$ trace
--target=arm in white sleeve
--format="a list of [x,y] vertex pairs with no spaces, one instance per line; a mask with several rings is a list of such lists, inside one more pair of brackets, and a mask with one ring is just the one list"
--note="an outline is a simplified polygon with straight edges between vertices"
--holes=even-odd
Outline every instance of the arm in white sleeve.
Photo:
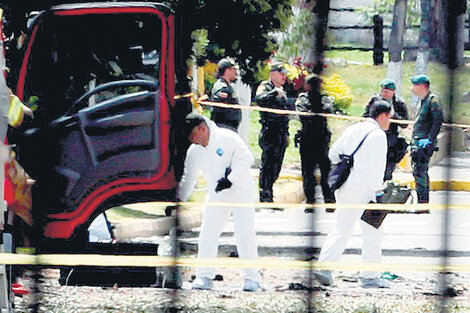
[[344,154],[344,147],[346,147],[348,143],[347,144],[348,131],[344,131],[340,136],[333,144],[330,148],[328,156],[332,164],[336,164],[340,162],[341,160],[339,156],[340,154]]
[[182,177],[178,187],[177,196],[182,201],[187,201],[196,184],[198,178],[199,172],[198,160],[197,155],[196,147],[192,145],[188,150],[187,153],[184,165],[184,169]]
[[241,141],[237,146],[232,157],[231,166],[232,171],[227,177],[232,183],[237,185],[247,183],[243,180],[247,178],[247,171],[249,171],[250,167],[254,160],[254,158],[252,154],[246,145]]
[[371,133],[371,137],[366,147],[369,158],[370,170],[369,180],[370,192],[375,194],[376,191],[382,190],[383,186],[383,179],[386,167],[387,141],[385,133],[378,130],[376,130]]

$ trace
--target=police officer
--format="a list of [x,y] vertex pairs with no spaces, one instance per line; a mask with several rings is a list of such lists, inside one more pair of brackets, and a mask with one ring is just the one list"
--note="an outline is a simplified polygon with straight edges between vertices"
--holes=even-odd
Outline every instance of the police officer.
[[[261,117],[260,122],[262,126],[259,142],[262,152],[259,180],[260,194],[260,202],[273,202],[273,185],[279,175],[288,141],[288,128],[289,116],[267,112],[260,112]],[[293,109],[293,105],[289,104],[286,94],[283,88],[287,78],[287,71],[280,63],[276,63],[271,68],[269,81],[262,81],[256,92],[255,102],[262,107],[277,109],[285,109],[289,110]]]
[[416,182],[418,199],[418,203],[429,203],[429,178],[428,173],[429,161],[436,147],[437,141],[437,136],[440,130],[443,120],[442,108],[438,101],[438,97],[430,92],[430,82],[428,76],[422,74],[411,77],[412,86],[410,91],[420,99],[417,116],[415,122],[412,135],[412,147],[413,173]]
[[[388,149],[387,152],[387,162],[384,177],[384,181],[392,179],[392,175],[396,165],[402,159],[406,152],[408,144],[406,142],[404,138],[399,137],[399,127],[406,128],[408,125],[392,123],[390,127],[386,132]],[[370,109],[372,104],[377,100],[385,100],[391,104],[394,112],[393,119],[404,120],[408,120],[408,111],[404,100],[395,94],[396,86],[395,82],[391,79],[387,78],[381,81],[380,87],[381,87],[379,95],[375,95],[371,98],[366,107],[364,115],[366,117],[370,117]]]
[[[210,101],[219,102],[230,104],[238,104],[238,98],[233,87],[233,83],[238,79],[238,75],[236,65],[232,59],[225,58],[218,61],[218,79],[213,86],[211,93]],[[211,118],[219,127],[225,127],[237,131],[239,125],[241,121],[241,110],[217,107],[213,107]]]
[[[325,203],[334,203],[334,195],[329,186],[327,180],[331,164],[328,155],[328,147],[330,140],[331,134],[327,127],[327,122],[325,117],[317,116],[301,116],[300,117],[302,128],[299,132],[301,164],[304,192],[306,196],[307,203],[314,203],[315,199],[315,193],[316,179],[314,173],[316,166],[319,166],[321,173],[321,178],[320,182]],[[295,103],[297,111],[315,113],[324,113],[329,112],[328,107],[331,103],[328,97],[321,94],[320,89],[321,83],[321,79],[312,74],[306,78],[305,85],[306,92],[300,93]]]

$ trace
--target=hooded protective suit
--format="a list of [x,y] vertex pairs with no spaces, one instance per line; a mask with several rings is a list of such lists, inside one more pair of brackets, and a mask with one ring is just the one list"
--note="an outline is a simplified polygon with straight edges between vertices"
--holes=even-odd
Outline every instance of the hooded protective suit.
[[[178,196],[183,202],[188,199],[197,181],[200,171],[206,179],[208,192],[206,201],[207,205],[204,212],[199,241],[198,252],[198,258],[217,258],[219,237],[232,212],[234,217],[234,232],[236,240],[238,253],[240,258],[258,258],[254,220],[254,208],[236,207],[221,207],[210,205],[210,202],[245,202],[250,203],[254,202],[254,183],[250,173],[250,167],[254,160],[250,151],[238,134],[231,130],[219,127],[213,122],[205,118],[210,132],[208,145],[205,147],[201,145],[192,144],[187,151],[183,175],[179,185]],[[227,167],[231,169],[230,174],[226,176],[232,184],[230,188],[217,192],[215,190],[218,180],[225,177]],[[242,273],[244,278],[259,282],[260,276],[256,269],[244,269]],[[213,279],[215,275],[212,268],[198,268],[197,276]]]
[[[386,165],[387,141],[385,133],[374,119],[368,117],[366,121],[354,124],[345,130],[330,149],[329,156],[333,164],[340,162],[340,154],[350,155],[356,148],[368,132],[369,134],[363,144],[354,156],[354,163],[350,174],[347,180],[335,193],[337,203],[344,204],[366,204],[376,200],[376,192],[382,189],[383,175]],[[319,262],[338,261],[344,250],[357,222],[365,210],[351,209],[336,209],[337,222],[333,231],[328,235],[320,253]],[[363,240],[362,256],[364,262],[379,263],[381,258],[382,227],[376,228],[360,220]],[[376,278],[380,273],[367,271],[362,273],[363,278]]]

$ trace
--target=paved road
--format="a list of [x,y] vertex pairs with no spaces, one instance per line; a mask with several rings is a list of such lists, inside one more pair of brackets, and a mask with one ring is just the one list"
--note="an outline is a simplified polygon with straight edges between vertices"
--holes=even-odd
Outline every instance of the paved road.
[[[323,210],[317,210],[315,214],[305,212],[300,205],[299,208],[282,211],[276,211],[262,210],[256,213],[256,228],[258,235],[259,252],[261,256],[278,256],[303,258],[307,248],[311,247],[311,234],[313,234],[315,252],[321,247],[328,233],[334,226],[336,214],[332,213],[327,213]],[[431,214],[389,214],[384,223],[384,235],[383,246],[384,262],[391,262],[396,263],[401,258],[409,263],[423,262],[429,264],[437,264],[441,262],[440,253],[444,231],[443,224],[444,211],[431,211]],[[449,237],[449,246],[452,264],[470,264],[470,211],[457,210],[450,212]],[[358,261],[362,243],[360,227],[358,223],[345,253],[345,258],[352,258]],[[235,241],[233,237],[233,224],[229,222],[220,241],[220,252],[225,255],[235,252]],[[198,227],[191,233],[187,233],[182,240],[184,244],[184,250],[188,252],[195,252],[197,248]],[[451,202],[457,204],[470,203],[470,192],[451,192]],[[443,203],[445,198],[445,192],[432,192],[430,197],[431,203]],[[312,224],[314,218],[315,226],[312,233]]]

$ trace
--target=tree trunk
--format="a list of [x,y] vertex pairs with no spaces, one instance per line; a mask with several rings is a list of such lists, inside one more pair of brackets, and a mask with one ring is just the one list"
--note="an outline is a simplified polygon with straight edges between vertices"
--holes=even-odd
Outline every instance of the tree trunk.
[[404,36],[406,24],[406,20],[407,0],[396,0],[394,6],[394,14],[391,35],[390,33],[388,48],[389,46],[389,55],[390,61],[388,67],[388,72],[387,76],[395,81],[397,86],[396,92],[399,96],[401,89],[402,57],[402,53],[404,45]]
[[[433,11],[432,0],[421,0],[421,21],[419,37],[418,42],[418,52],[416,61],[415,66],[415,74],[427,74],[427,66],[430,54],[430,50],[432,39],[432,35],[435,29],[435,25],[433,25]],[[410,111],[416,114],[417,107],[419,102],[419,98],[415,95],[412,95],[411,98]]]
[[[436,55],[438,60],[443,64],[447,64],[450,68],[454,68],[463,65],[464,43],[464,29],[466,5],[467,5],[466,0],[454,0],[450,1],[446,0],[436,0],[436,9],[440,9],[435,15],[438,22]],[[452,22],[452,25],[451,25],[447,22]],[[452,26],[452,30],[448,27]]]
[[467,5],[467,0],[461,0],[453,2],[454,7],[451,13],[456,15],[456,29],[457,31],[455,35],[456,60],[456,66],[460,66],[464,65],[464,53],[465,33],[464,35],[465,29],[465,16]]
[[427,71],[427,65],[429,57],[429,51],[431,46],[432,34],[433,29],[435,29],[432,24],[433,9],[432,4],[432,0],[421,0],[421,21],[419,37],[418,42],[418,54],[415,66],[415,74],[425,74]]

